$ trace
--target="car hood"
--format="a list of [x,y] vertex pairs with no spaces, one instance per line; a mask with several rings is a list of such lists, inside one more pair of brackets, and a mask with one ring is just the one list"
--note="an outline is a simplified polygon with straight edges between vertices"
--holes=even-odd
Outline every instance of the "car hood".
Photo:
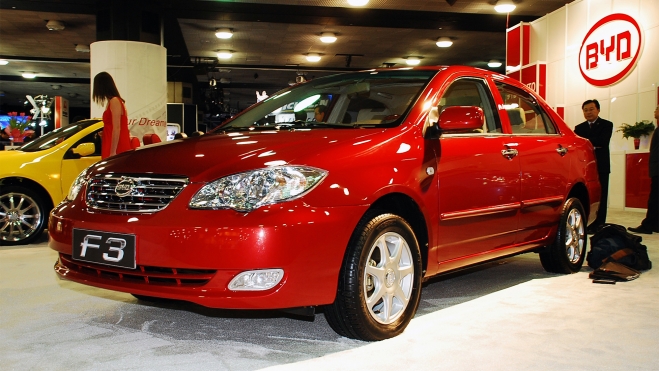
[[101,172],[184,175],[194,182],[211,181],[227,175],[277,165],[305,165],[328,170],[335,163],[343,158],[354,161],[356,156],[373,151],[377,144],[386,141],[386,136],[381,136],[385,131],[394,129],[323,129],[280,131],[262,131],[220,134],[208,134],[200,137],[171,141],[139,148],[101,162],[96,166]]
[[0,151],[0,164],[3,164],[0,167],[0,173],[5,174],[11,173],[15,173],[22,166],[26,163],[34,161],[38,161],[39,158],[51,152],[25,152],[18,150],[7,150],[5,151]]

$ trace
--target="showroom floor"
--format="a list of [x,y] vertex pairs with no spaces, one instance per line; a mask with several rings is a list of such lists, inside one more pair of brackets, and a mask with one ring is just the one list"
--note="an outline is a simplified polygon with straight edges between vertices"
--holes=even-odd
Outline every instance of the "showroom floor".
[[[56,279],[52,267],[57,255],[47,247],[46,238],[40,243],[22,247],[0,247],[0,369],[5,370],[313,370],[552,370],[658,370],[659,364],[659,233],[642,237],[657,268],[643,273],[638,280],[611,285],[592,284],[588,276],[590,268],[584,267],[580,273],[564,276],[544,272],[535,253],[526,254],[434,279],[425,284],[419,312],[406,331],[397,338],[375,343],[368,343],[340,337],[329,328],[322,314],[317,314],[313,320],[267,311],[254,312],[215,310],[184,303],[145,304],[129,295],[85,286]],[[628,226],[637,226],[645,214],[610,210],[608,222]]]

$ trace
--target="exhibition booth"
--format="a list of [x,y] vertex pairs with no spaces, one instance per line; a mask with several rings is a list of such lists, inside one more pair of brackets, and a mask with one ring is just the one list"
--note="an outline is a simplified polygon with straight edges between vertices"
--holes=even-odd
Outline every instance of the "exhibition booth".
[[507,74],[519,80],[540,94],[565,120],[571,128],[584,121],[581,104],[588,99],[597,99],[601,105],[600,117],[614,122],[614,131],[610,142],[611,158],[611,170],[608,208],[645,211],[650,182],[647,164],[650,136],[641,136],[639,149],[635,149],[634,140],[624,138],[619,130],[622,124],[633,124],[644,120],[653,121],[653,111],[659,103],[658,93],[659,87],[659,47],[659,0],[577,0],[533,22],[517,24],[507,30]]

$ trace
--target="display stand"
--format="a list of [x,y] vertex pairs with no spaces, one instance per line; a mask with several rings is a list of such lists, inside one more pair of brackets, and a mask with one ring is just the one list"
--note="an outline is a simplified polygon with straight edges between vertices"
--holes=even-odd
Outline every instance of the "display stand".
[[650,190],[650,184],[651,180],[649,176],[649,151],[645,150],[638,150],[634,151],[625,151],[625,210],[646,209]]

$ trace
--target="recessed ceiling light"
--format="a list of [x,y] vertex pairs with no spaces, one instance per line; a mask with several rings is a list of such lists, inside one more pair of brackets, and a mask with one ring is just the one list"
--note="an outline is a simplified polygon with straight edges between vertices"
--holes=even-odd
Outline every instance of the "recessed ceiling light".
[[370,0],[348,0],[348,4],[354,6],[362,6],[366,5],[369,1]]
[[47,29],[51,31],[60,31],[64,29],[66,27],[65,26],[62,22],[55,20],[49,20],[46,25]]
[[494,10],[500,13],[509,13],[513,11],[516,7],[516,6],[512,1],[508,0],[502,0],[498,1],[494,8],[496,9]]
[[27,78],[35,78],[37,76],[35,72],[25,71],[23,72],[22,73],[22,77]]
[[78,52],[90,52],[90,48],[89,45],[81,44],[76,44],[75,46],[75,50]]
[[494,60],[490,60],[487,65],[492,68],[497,68],[501,66],[502,64],[502,62],[492,59]]
[[337,39],[336,35],[333,33],[327,32],[325,32],[321,34],[320,39],[323,43],[334,43]]
[[312,62],[317,62],[321,60],[321,56],[319,54],[315,53],[308,53],[306,57],[307,61]]
[[217,38],[224,39],[228,39],[232,37],[233,35],[233,33],[231,29],[227,28],[218,28],[220,29],[216,29],[216,33],[215,34]]
[[10,62],[8,60],[4,59],[0,59],[0,65],[6,65]]
[[410,57],[406,58],[406,64],[409,65],[415,66],[420,64],[420,59],[416,57]]
[[451,39],[447,37],[441,37],[437,39],[436,45],[443,48],[450,47],[453,43]]
[[232,51],[228,50],[219,50],[217,53],[217,57],[220,59],[228,59],[232,57]]

